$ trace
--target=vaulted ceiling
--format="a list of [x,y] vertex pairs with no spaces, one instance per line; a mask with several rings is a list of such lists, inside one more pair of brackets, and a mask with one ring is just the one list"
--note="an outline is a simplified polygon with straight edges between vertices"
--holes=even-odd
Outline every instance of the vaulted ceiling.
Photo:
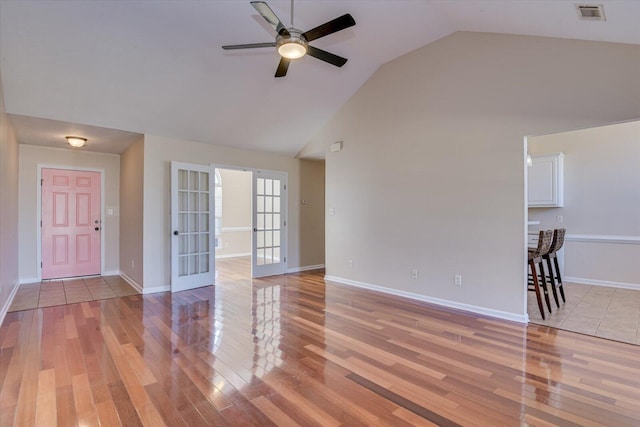
[[[110,143],[109,138],[129,141],[136,134],[147,133],[227,146],[295,155],[381,65],[424,45],[457,31],[493,32],[640,44],[640,0],[600,0],[606,15],[606,22],[579,21],[574,0],[360,0],[344,1],[296,0],[294,11],[295,28],[306,30],[349,12],[357,23],[354,27],[314,41],[312,45],[350,59],[344,67],[337,68],[309,56],[292,62],[286,78],[273,78],[279,57],[273,48],[224,52],[220,45],[274,41],[275,33],[247,0],[192,1],[0,0],[0,65],[5,105],[22,143],[62,146],[61,135],[71,131],[105,139],[94,150],[120,153],[126,145]],[[290,22],[290,0],[272,0],[267,3],[287,26]]]

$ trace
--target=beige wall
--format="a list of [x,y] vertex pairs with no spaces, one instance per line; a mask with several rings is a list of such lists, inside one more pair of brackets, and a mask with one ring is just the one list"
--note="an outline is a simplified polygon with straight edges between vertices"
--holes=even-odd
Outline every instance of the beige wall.
[[13,128],[6,115],[4,105],[2,87],[0,82],[0,324],[8,308],[9,298],[19,282],[18,269],[18,163],[18,143]]
[[[39,262],[37,250],[37,229],[39,221],[37,216],[38,172],[38,165],[62,168],[86,168],[104,170],[103,177],[105,190],[103,212],[104,259],[103,272],[107,274],[119,274],[119,257],[120,161],[120,156],[116,155],[28,145],[21,144],[19,152],[19,275],[21,283],[37,281],[39,269]],[[113,209],[113,215],[106,215],[106,209]]]
[[302,212],[299,205],[301,186],[300,188],[301,161],[288,157],[252,151],[247,151],[195,142],[150,135],[145,135],[144,154],[144,252],[144,291],[163,289],[170,285],[170,246],[171,242],[170,231],[170,164],[171,160],[201,164],[215,163],[225,165],[286,172],[288,176],[288,268],[298,268],[322,263],[315,256],[321,251],[301,249],[318,243],[302,241],[300,228]]
[[[335,215],[326,216],[327,257],[327,276],[355,285],[378,286],[386,290],[444,304],[522,321],[526,319],[525,264],[525,187],[524,136],[588,127],[640,117],[640,85],[636,84],[640,69],[640,46],[509,35],[459,32],[383,65],[320,132],[303,152],[313,153],[335,141],[344,141],[344,150],[326,154],[326,210],[334,209]],[[463,286],[454,286],[455,274],[463,275]],[[420,279],[412,280],[410,271],[418,268]]]
[[311,264],[305,264],[320,267],[324,266],[325,240],[325,160],[302,160],[300,169],[301,171],[301,187],[299,204],[301,211],[300,237],[301,241],[313,243],[301,245],[301,258],[315,261]]
[[[529,208],[529,219],[541,221],[541,225],[546,228],[565,227],[568,233],[565,254],[565,275],[572,280],[633,285],[640,289],[640,270],[637,264],[640,259],[640,121],[631,122],[528,138],[528,151],[533,155],[540,155],[564,152],[564,208]],[[612,239],[627,239],[626,243],[612,243]],[[562,216],[563,223],[556,223],[557,216]],[[587,235],[590,241],[582,241]]]
[[139,285],[143,283],[143,207],[144,185],[144,140],[142,139],[130,146],[120,157],[120,240],[119,262],[121,273]]
[[251,254],[252,198],[252,173],[247,171],[223,169],[219,169],[222,185],[222,232],[220,238],[220,248],[216,249],[216,257],[222,257]]

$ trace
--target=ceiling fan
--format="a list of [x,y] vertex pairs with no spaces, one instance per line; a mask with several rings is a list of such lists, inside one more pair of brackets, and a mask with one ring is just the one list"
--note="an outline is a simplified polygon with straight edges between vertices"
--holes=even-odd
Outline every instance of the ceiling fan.
[[274,29],[277,33],[275,42],[259,43],[221,46],[224,50],[246,49],[270,47],[275,47],[281,58],[274,77],[285,77],[291,60],[300,58],[306,55],[311,56],[341,68],[346,63],[347,59],[309,45],[309,42],[355,25],[355,21],[350,14],[346,14],[305,32],[300,31],[293,26],[293,0],[291,0],[291,26],[287,29],[265,1],[250,1],[251,4]]

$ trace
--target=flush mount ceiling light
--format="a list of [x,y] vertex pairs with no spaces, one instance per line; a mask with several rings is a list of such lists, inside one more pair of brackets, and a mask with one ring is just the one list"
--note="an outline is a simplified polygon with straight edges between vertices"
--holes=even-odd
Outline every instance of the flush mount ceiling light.
[[84,146],[86,144],[87,140],[86,138],[73,136],[66,136],[67,142],[72,146],[76,148],[80,148]]

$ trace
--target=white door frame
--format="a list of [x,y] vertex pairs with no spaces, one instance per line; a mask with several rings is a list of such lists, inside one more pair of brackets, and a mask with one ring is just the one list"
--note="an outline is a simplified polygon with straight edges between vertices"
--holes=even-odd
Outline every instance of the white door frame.
[[[282,210],[281,214],[284,215],[284,221],[286,222],[286,226],[282,229],[281,240],[281,256],[287,261],[284,261],[284,273],[288,273],[288,230],[289,226],[288,185],[288,172],[284,171],[245,167],[234,165],[215,163],[210,163],[210,166],[215,169],[223,169],[250,172],[252,173],[252,188],[253,188],[254,175],[261,172],[278,174],[283,175],[285,189],[282,195]],[[253,202],[254,198],[253,189],[252,189],[251,198],[252,223],[251,227],[252,237],[252,255],[253,253],[255,236],[253,230],[255,226],[253,223],[253,216],[254,209]],[[253,254],[252,256],[252,265],[253,263]]]
[[101,254],[100,261],[101,265],[100,269],[101,275],[105,276],[105,230],[106,226],[105,217],[105,181],[104,179],[105,169],[80,167],[76,166],[70,166],[51,164],[42,164],[38,163],[37,168],[37,179],[36,183],[37,189],[36,193],[37,197],[36,202],[37,206],[36,211],[36,222],[35,226],[37,231],[36,237],[37,241],[37,245],[36,249],[37,253],[36,259],[37,265],[37,281],[42,281],[42,232],[41,228],[42,222],[42,169],[53,169],[79,171],[92,172],[96,172],[100,173],[100,184],[101,188],[100,207],[100,223]]

